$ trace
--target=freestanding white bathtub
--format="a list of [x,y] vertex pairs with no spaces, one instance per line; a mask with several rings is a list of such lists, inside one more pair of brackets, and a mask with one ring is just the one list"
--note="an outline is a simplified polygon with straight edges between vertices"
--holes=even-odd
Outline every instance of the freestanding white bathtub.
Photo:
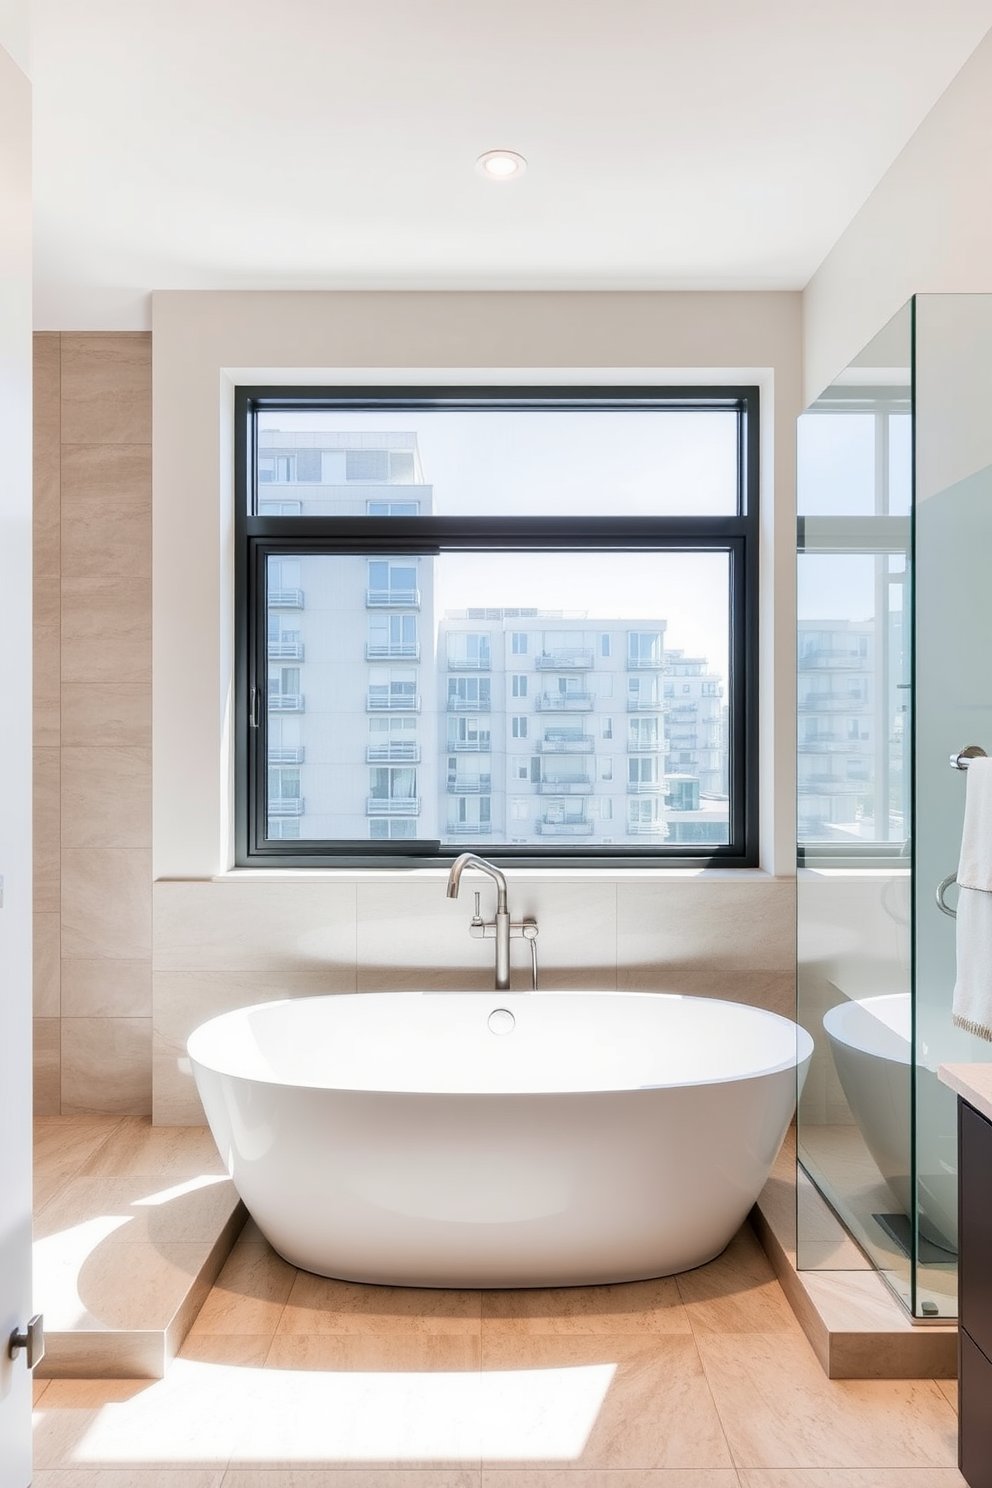
[[316,1273],[360,1282],[439,1287],[526,1287],[614,1282],[666,1275],[704,1264],[723,1249],[740,1226],[767,1178],[795,1107],[797,1074],[804,1074],[813,1046],[807,1033],[785,1018],[731,1002],[653,993],[442,993],[337,995],[267,1003],[215,1017],[192,1033],[188,1049],[209,1125],[247,1207],[274,1248],[291,1263]]

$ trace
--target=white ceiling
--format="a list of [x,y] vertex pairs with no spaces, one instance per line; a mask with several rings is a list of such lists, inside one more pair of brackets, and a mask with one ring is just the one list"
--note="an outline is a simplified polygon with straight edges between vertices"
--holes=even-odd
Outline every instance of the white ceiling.
[[[161,288],[772,288],[801,288],[992,23],[992,0],[612,0],[352,0],[33,0],[37,324],[50,329],[144,324],[149,290]],[[526,155],[529,171],[510,185],[485,182],[472,168],[479,153],[503,145]]]

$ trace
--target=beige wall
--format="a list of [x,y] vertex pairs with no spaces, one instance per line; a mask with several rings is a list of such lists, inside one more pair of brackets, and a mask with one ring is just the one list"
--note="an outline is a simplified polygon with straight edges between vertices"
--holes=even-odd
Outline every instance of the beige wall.
[[148,1113],[151,1100],[151,337],[136,333],[35,336],[35,716],[34,753],[35,867],[35,1108],[44,1113],[80,1111]]
[[803,295],[806,402],[817,396],[913,294],[923,292],[984,292],[992,290],[992,193],[989,189],[989,160],[992,155],[992,35],[990,31],[923,122],[810,281]]

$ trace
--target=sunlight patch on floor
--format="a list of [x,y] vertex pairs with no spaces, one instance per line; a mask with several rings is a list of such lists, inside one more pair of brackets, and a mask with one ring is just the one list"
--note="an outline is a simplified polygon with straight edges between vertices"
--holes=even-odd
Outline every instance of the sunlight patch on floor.
[[[400,1463],[462,1461],[469,1459],[574,1461],[581,1458],[616,1371],[615,1363],[531,1370],[442,1372],[331,1372],[232,1368],[179,1359],[166,1378],[124,1400],[103,1405],[82,1432],[68,1460],[81,1466],[91,1463],[209,1463],[231,1458],[262,1463],[391,1461]],[[39,1420],[46,1414],[44,1398],[38,1407]]]

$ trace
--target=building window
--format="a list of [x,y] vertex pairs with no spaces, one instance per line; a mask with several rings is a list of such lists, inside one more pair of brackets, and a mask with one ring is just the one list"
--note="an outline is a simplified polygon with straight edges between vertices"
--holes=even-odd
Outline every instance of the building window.
[[[444,862],[474,842],[498,858],[579,865],[610,859],[750,865],[756,861],[756,719],[757,397],[755,389],[238,389],[236,405],[238,695],[237,700],[237,863],[317,865]],[[691,843],[668,829],[671,772],[698,784],[701,819]],[[845,750],[862,746],[859,700],[841,703]]]

